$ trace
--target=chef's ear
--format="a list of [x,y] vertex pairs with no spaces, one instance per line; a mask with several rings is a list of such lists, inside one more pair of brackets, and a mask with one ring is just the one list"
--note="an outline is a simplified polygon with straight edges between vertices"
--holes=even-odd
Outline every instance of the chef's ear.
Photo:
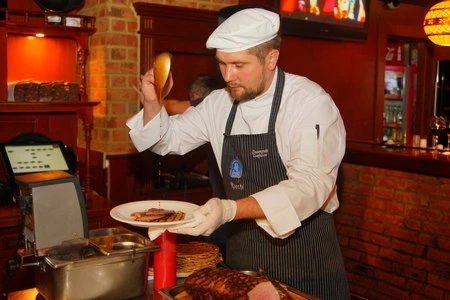
[[279,56],[279,50],[275,49],[271,49],[267,55],[266,58],[266,63],[269,69],[272,70],[276,68],[277,63]]

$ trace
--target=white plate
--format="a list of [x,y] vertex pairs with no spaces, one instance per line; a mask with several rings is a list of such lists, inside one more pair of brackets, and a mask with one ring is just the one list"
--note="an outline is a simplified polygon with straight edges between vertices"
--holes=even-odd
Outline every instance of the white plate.
[[[135,226],[140,227],[148,228],[149,227],[155,227],[168,226],[186,223],[193,219],[193,213],[199,206],[195,204],[187,202],[182,201],[168,200],[143,200],[139,201],[127,203],[114,207],[110,212],[110,216],[115,220]],[[131,214],[135,212],[144,211],[152,208],[159,208],[168,210],[181,211],[185,213],[185,217],[183,220],[168,222],[149,222],[135,221]]]

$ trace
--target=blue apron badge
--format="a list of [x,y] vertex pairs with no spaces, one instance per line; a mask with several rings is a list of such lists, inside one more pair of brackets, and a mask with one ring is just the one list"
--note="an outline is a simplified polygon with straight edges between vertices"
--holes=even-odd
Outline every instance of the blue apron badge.
[[232,160],[230,167],[230,177],[233,178],[241,178],[242,176],[242,164],[239,159],[236,159],[236,158]]

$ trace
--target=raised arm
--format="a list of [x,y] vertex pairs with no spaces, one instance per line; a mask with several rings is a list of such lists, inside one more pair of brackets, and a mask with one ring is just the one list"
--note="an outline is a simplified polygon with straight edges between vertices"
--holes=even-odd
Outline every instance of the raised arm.
[[154,77],[153,68],[141,76],[141,103],[143,107],[143,126],[144,126],[157,115],[160,111],[162,107],[163,100],[169,93],[173,86],[173,81],[171,72],[165,86],[164,86],[161,99],[160,98],[156,91],[154,81]]

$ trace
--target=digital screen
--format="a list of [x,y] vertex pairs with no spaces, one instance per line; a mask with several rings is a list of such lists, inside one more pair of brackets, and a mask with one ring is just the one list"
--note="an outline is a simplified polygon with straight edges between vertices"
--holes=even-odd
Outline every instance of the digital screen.
[[279,8],[281,15],[306,21],[321,22],[338,25],[363,27],[366,21],[366,0],[347,0],[343,1],[321,0],[281,0]]
[[366,40],[368,31],[368,21],[370,4],[370,0],[346,0],[342,1],[334,0],[275,0],[274,5],[279,11],[282,22],[282,33],[286,35],[303,36],[317,38],[338,40],[361,41]]
[[68,165],[62,152],[62,150],[59,144],[55,143],[56,144],[32,145],[18,145],[10,144],[4,146],[4,149],[14,175],[28,173],[51,171],[68,171],[69,169]]

